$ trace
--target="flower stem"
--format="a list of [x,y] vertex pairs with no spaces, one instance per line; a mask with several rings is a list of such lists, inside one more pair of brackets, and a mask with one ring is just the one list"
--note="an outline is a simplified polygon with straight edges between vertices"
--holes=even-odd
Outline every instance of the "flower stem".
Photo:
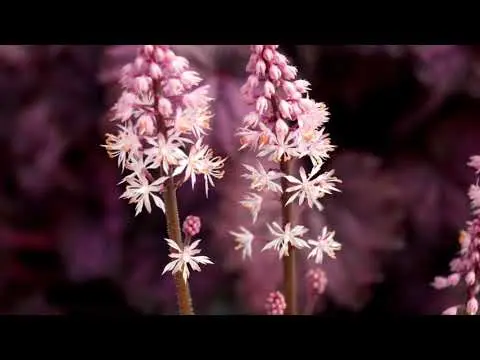
[[[173,240],[178,244],[181,249],[184,245],[182,241],[177,199],[176,196],[176,190],[173,179],[171,178],[167,180],[164,195],[167,224],[167,230],[169,238]],[[174,279],[176,287],[178,307],[180,315],[194,315],[194,312],[188,282],[185,282],[180,271],[174,274]]]
[[[289,244],[289,255],[283,257],[284,288],[284,292],[287,306],[286,311],[286,315],[295,315],[299,312],[297,310],[296,287],[296,255],[295,248]],[[288,184],[287,180],[283,176],[281,180],[282,192],[281,200],[282,206],[282,220],[284,228],[287,223],[292,223],[292,209],[291,204],[287,205],[286,204],[288,200],[288,194],[286,191]],[[281,171],[286,175],[290,175],[291,167],[291,161],[282,161],[280,164]]]

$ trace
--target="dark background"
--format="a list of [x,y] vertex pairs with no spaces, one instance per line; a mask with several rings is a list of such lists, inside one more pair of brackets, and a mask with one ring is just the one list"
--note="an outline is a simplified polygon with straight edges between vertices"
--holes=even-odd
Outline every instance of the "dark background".
[[[444,274],[456,249],[458,233],[469,216],[466,192],[475,175],[466,165],[469,156],[480,153],[480,101],[480,52],[477,46],[453,45],[347,45],[343,46],[281,45],[300,70],[301,75],[312,82],[311,97],[328,105],[332,114],[328,129],[338,149],[330,162],[344,182],[342,193],[327,200],[325,215],[304,215],[312,225],[325,221],[336,230],[344,249],[338,259],[324,264],[330,284],[317,309],[319,313],[342,313],[346,312],[435,314],[461,300],[460,294],[432,290],[429,284],[434,276]],[[167,261],[164,237],[164,220],[160,211],[133,217],[133,208],[117,197],[121,194],[119,169],[100,146],[110,126],[105,116],[118,93],[118,69],[136,55],[134,46],[34,45],[0,45],[0,157],[2,162],[0,196],[0,312],[21,314],[112,313],[171,313],[175,311],[174,289],[170,277],[160,275]],[[180,196],[181,215],[195,214],[202,215],[204,250],[217,263],[192,277],[192,289],[198,313],[261,313],[261,300],[278,286],[279,269],[265,273],[261,258],[253,263],[241,264],[225,229],[233,229],[236,215],[224,211],[230,205],[227,193],[237,186],[239,175],[235,170],[242,159],[232,134],[246,110],[237,92],[245,77],[243,70],[249,53],[247,46],[193,45],[175,47],[179,54],[187,56],[213,89],[216,117],[211,142],[220,154],[232,157],[223,186],[207,201],[200,191],[184,190]]]

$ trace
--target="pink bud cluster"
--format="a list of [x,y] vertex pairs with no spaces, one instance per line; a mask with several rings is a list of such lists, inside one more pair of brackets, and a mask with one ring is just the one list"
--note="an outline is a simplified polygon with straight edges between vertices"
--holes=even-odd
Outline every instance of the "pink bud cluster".
[[284,314],[286,307],[286,302],[284,297],[282,293],[278,291],[274,291],[276,292],[271,292],[268,296],[266,300],[265,308],[267,316],[268,315],[284,315]]
[[[297,72],[297,68],[289,64],[287,58],[282,54],[277,51],[278,45],[253,45],[251,55],[246,70],[251,73],[241,90],[247,102],[254,104],[257,112],[258,117],[267,122],[272,121],[276,121],[278,117],[275,113],[278,111],[283,119],[295,120],[306,111],[310,109],[312,105],[311,101],[301,96],[309,90],[310,84],[304,80],[296,80]],[[255,115],[250,114],[250,120],[254,122]]]
[[185,219],[183,223],[183,231],[186,236],[191,238],[195,236],[200,232],[201,228],[201,219],[196,216],[190,215],[185,218]]
[[325,273],[322,269],[318,268],[308,269],[306,276],[308,294],[312,296],[316,296],[321,295],[325,292],[328,281]]
[[213,186],[213,178],[223,178],[224,159],[214,156],[213,151],[203,144],[203,138],[210,126],[211,114],[209,110],[209,104],[212,99],[207,96],[208,86],[198,86],[202,80],[198,73],[190,69],[188,60],[181,56],[177,56],[168,45],[144,45],[139,48],[138,54],[134,61],[123,68],[120,82],[124,91],[112,109],[112,121],[116,121],[118,128],[117,134],[107,134],[105,147],[110,156],[118,158],[118,166],[131,172],[123,180],[127,185],[123,197],[136,204],[137,215],[143,208],[151,212],[151,200],[164,211],[164,203],[159,196],[163,193],[165,181],[172,178],[178,186],[190,179],[193,187],[198,176],[203,176],[205,181],[205,189],[207,196],[209,185]]
[[[469,192],[471,203],[472,212],[474,216],[473,220],[468,222],[466,231],[462,231],[459,240],[461,248],[457,257],[450,262],[450,266],[451,274],[447,277],[436,277],[432,284],[435,288],[440,289],[456,286],[461,282],[465,284],[467,292],[467,301],[465,305],[465,312],[469,315],[477,315],[479,308],[479,304],[477,298],[480,288],[480,231],[479,194],[471,188],[478,185],[472,185]],[[475,169],[478,176],[480,172],[480,157],[474,155],[468,164]],[[446,315],[455,315],[459,313],[460,305],[449,308],[442,313]]]
[[205,107],[211,99],[207,97],[208,87],[204,86],[194,89],[202,80],[197,72],[190,70],[188,60],[175,54],[168,45],[145,45],[139,48],[139,52],[134,62],[125,66],[122,71],[121,84],[125,90],[115,108],[115,117],[123,122],[132,119],[132,115],[136,115],[135,126],[141,134],[151,135],[160,132],[164,126],[173,127],[183,107]]

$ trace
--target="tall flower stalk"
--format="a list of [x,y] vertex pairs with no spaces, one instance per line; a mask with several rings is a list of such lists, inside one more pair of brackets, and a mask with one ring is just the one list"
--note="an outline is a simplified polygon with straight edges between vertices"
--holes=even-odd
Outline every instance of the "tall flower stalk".
[[476,182],[470,186],[468,193],[471,208],[472,218],[467,222],[465,230],[460,233],[459,244],[460,242],[460,250],[458,254],[450,263],[451,274],[446,277],[437,276],[431,285],[437,289],[443,289],[460,285],[462,282],[465,286],[465,297],[463,302],[454,306],[450,307],[443,312],[444,315],[455,315],[459,314],[476,315],[479,309],[478,295],[480,291],[480,188],[479,184],[480,164],[480,156],[472,156],[468,165],[475,169],[476,173]]
[[136,59],[123,68],[121,83],[123,92],[111,111],[112,119],[117,125],[117,134],[107,134],[105,147],[109,155],[117,158],[118,165],[126,174],[121,182],[127,187],[121,197],[136,205],[136,216],[145,209],[149,214],[152,210],[152,203],[163,211],[166,217],[168,238],[165,239],[171,251],[170,256],[173,260],[165,266],[164,272],[171,271],[175,279],[179,313],[185,315],[194,314],[193,306],[188,283],[189,273],[188,266],[195,270],[200,271],[198,264],[209,264],[213,263],[205,256],[199,256],[199,239],[190,244],[190,235],[182,239],[176,194],[178,188],[189,180],[193,189],[199,177],[203,177],[206,197],[210,188],[214,186],[213,179],[221,179],[224,174],[223,168],[225,160],[213,154],[213,150],[203,143],[204,137],[210,128],[211,115],[209,105],[212,99],[207,96],[208,86],[199,86],[202,80],[197,72],[190,70],[188,59],[176,55],[168,45],[143,45],[139,49]]
[[[304,239],[309,230],[304,226],[294,224],[293,205],[296,201],[301,206],[305,202],[310,208],[323,209],[319,200],[326,195],[338,190],[335,184],[341,181],[335,177],[333,171],[321,172],[322,167],[329,154],[334,148],[324,128],[329,116],[326,106],[322,103],[317,103],[308,97],[309,81],[297,79],[297,70],[278,49],[278,45],[252,45],[250,58],[245,70],[250,74],[241,91],[248,104],[254,105],[255,109],[244,117],[242,126],[238,131],[242,150],[247,148],[255,152],[260,161],[255,164],[244,164],[247,173],[242,176],[249,180],[251,192],[240,203],[250,211],[255,223],[262,204],[262,192],[271,191],[279,194],[281,208],[282,226],[275,222],[266,225],[274,238],[264,246],[262,251],[272,249],[278,253],[283,262],[284,276],[283,292],[286,300],[286,314],[297,314],[296,257],[298,251],[310,248],[309,257],[314,257],[316,262],[321,262],[323,252],[335,258],[335,251],[340,250],[341,245],[333,240],[334,233],[324,228],[322,234],[315,239]],[[238,248],[242,248],[242,244],[250,248],[242,253],[251,255],[252,234],[242,226],[243,234],[231,232],[239,244]],[[314,168],[308,172],[303,166],[299,168],[298,175],[294,173],[294,160],[309,157]]]

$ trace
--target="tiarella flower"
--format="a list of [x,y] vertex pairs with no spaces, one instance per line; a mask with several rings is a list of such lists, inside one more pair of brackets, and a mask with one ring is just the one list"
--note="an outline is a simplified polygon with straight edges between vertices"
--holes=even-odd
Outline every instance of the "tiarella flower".
[[274,222],[271,224],[273,225],[267,224],[268,229],[275,238],[271,241],[266,244],[262,250],[263,251],[270,249],[274,249],[274,250],[279,252],[279,257],[289,256],[289,246],[291,246],[300,249],[309,247],[308,243],[304,240],[301,237],[307,233],[308,229],[304,226],[298,225],[292,228],[290,223],[286,224],[284,230],[278,223]]
[[[189,68],[188,60],[175,54],[168,45],[144,45],[139,48],[138,54],[133,63],[126,65],[122,72],[121,84],[124,91],[112,109],[112,120],[118,122],[118,134],[107,134],[105,149],[111,157],[118,157],[118,166],[133,172],[124,178],[130,190],[125,192],[124,196],[137,205],[137,212],[143,209],[151,210],[149,195],[153,197],[154,203],[164,210],[162,198],[163,187],[154,182],[147,187],[148,181],[162,176],[175,177],[175,184],[180,185],[190,179],[194,187],[196,175],[204,175],[206,193],[208,197],[208,188],[214,185],[213,179],[223,178],[223,169],[225,160],[215,156],[212,150],[203,144],[203,139],[210,127],[211,113],[208,106],[211,101],[207,94],[208,86],[199,86],[202,79],[199,74]],[[148,189],[148,196],[140,196],[138,191]]]
[[142,211],[143,207],[150,213],[152,208],[151,207],[150,196],[152,198],[156,206],[165,211],[165,207],[161,198],[154,193],[161,191],[163,187],[162,185],[166,179],[164,176],[150,183],[144,175],[138,175],[125,178],[127,183],[126,190],[121,196],[121,198],[129,199],[129,203],[136,203],[136,211],[135,215],[137,215]]
[[174,125],[176,130],[180,133],[186,132],[190,132],[198,139],[205,135],[207,130],[210,130],[210,122],[212,115],[207,108],[187,108],[177,114]]
[[173,173],[173,176],[180,174],[181,172],[185,172],[184,182],[190,177],[191,183],[193,188],[196,182],[196,175],[203,175],[205,180],[205,188],[206,196],[208,196],[209,185],[214,186],[213,178],[222,178],[224,174],[223,167],[226,160],[219,157],[215,157],[212,150],[206,145],[201,144],[201,139],[196,144],[191,147],[188,157],[180,160],[177,167]]
[[291,159],[293,157],[300,157],[300,152],[297,145],[296,138],[297,134],[294,132],[289,132],[286,123],[282,120],[278,120],[277,123],[275,137],[273,137],[269,143],[261,147],[260,151],[258,153],[258,157],[263,157],[269,155],[268,160],[278,162]]
[[261,209],[263,198],[257,194],[253,193],[248,193],[244,198],[244,200],[240,201],[241,205],[249,210],[252,216],[253,222],[254,224],[256,221],[259,213]]
[[252,256],[252,244],[254,239],[254,235],[245,228],[244,227],[240,227],[241,233],[230,231],[229,233],[235,237],[235,241],[237,244],[235,248],[235,250],[242,250],[242,257],[244,260],[248,257],[251,258]]
[[132,156],[138,156],[142,147],[142,145],[137,135],[127,126],[119,125],[120,132],[116,135],[108,134],[106,136],[106,145],[103,145],[106,149],[110,157],[118,157],[118,166],[124,171],[126,161]]
[[337,178],[333,177],[333,171],[326,173],[324,173],[314,178],[320,171],[320,167],[318,166],[313,168],[308,178],[305,171],[305,170],[302,166],[299,171],[301,177],[301,181],[290,175],[284,177],[293,184],[298,184],[286,189],[286,192],[293,192],[293,195],[288,199],[287,204],[289,204],[294,201],[298,196],[299,200],[299,205],[302,205],[306,197],[309,208],[312,208],[314,204],[320,212],[323,208],[322,205],[317,200],[325,195],[323,194],[329,194],[333,191],[338,191],[334,184],[334,183],[339,181]]
[[251,180],[250,188],[254,190],[261,191],[266,190],[274,192],[282,192],[281,186],[274,181],[280,179],[283,175],[279,172],[271,170],[267,172],[259,161],[256,168],[246,164],[242,165],[251,173],[242,175],[245,179]]
[[341,250],[341,244],[333,240],[335,233],[334,231],[328,232],[325,226],[322,231],[322,234],[317,237],[317,240],[308,240],[308,244],[312,245],[313,247],[308,256],[308,258],[314,257],[316,263],[322,263],[324,253],[334,259],[336,258],[335,251]]
[[167,138],[162,134],[158,134],[156,138],[147,138],[147,142],[152,146],[144,152],[147,158],[152,165],[148,168],[154,169],[159,167],[163,170],[164,174],[169,174],[169,170],[171,166],[177,166],[180,160],[186,158],[186,155],[182,149],[185,143],[192,142],[188,139],[182,139],[179,134],[173,134]]
[[310,131],[302,133],[299,129],[298,144],[300,153],[300,157],[308,156],[312,162],[313,166],[321,166],[324,162],[329,157],[329,153],[333,151],[336,148],[330,142],[328,135],[329,134],[325,134],[323,128],[320,130]]
[[201,240],[197,240],[190,244],[180,248],[176,242],[170,239],[165,239],[173,252],[169,254],[170,258],[174,259],[166,265],[162,273],[163,274],[170,271],[174,274],[181,271],[185,283],[189,279],[190,273],[188,266],[190,266],[192,270],[200,272],[201,270],[199,264],[213,264],[213,262],[206,256],[197,255],[202,251],[196,248]]
[[206,197],[208,198],[209,185],[210,186],[214,187],[213,177],[219,179],[224,176],[224,171],[223,169],[226,158],[222,159],[222,158],[218,156],[214,156],[213,150],[207,147],[207,149],[204,154],[203,161],[198,163],[196,170],[200,174],[204,176],[205,190]]

